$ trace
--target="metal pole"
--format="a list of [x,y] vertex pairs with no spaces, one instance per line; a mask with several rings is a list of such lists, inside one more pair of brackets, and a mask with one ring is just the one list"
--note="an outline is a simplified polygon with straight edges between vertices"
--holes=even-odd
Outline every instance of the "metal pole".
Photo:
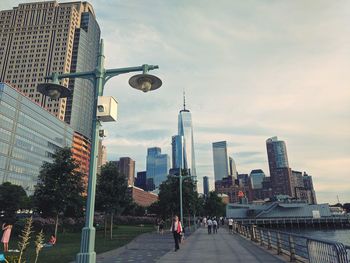
[[99,53],[98,58],[98,63],[95,74],[95,93],[93,114],[92,133],[92,138],[90,160],[89,174],[88,187],[88,195],[86,211],[86,219],[85,226],[82,230],[82,235],[80,253],[77,254],[77,263],[96,263],[96,252],[94,251],[95,245],[95,233],[96,231],[93,225],[94,217],[95,198],[96,186],[97,159],[98,151],[98,140],[100,125],[101,127],[100,123],[97,119],[97,106],[98,96],[103,96],[104,70],[104,59],[105,59],[103,47],[103,40],[101,40]]
[[183,218],[183,211],[182,196],[182,170],[181,168],[179,177],[180,187],[180,220],[182,225],[184,225]]

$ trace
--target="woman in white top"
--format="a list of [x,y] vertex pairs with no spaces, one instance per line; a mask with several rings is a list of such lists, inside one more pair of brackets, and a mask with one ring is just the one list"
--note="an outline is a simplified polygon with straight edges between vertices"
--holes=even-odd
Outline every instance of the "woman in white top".
[[176,252],[179,248],[179,244],[181,237],[182,230],[182,226],[177,215],[175,215],[173,221],[172,225],[171,226],[170,231],[173,232],[174,239],[175,243],[175,250]]

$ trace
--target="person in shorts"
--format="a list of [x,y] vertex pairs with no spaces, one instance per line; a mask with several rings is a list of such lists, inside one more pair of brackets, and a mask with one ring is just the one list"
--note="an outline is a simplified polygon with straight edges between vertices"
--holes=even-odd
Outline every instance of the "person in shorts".
[[231,233],[233,233],[233,219],[231,218],[230,217],[228,221],[229,231]]

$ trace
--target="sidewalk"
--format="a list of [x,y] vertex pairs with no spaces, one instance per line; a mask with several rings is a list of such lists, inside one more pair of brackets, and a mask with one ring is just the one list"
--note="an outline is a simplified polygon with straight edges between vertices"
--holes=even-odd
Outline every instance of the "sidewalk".
[[138,262],[143,263],[151,263],[155,262],[162,256],[168,252],[174,249],[174,243],[172,235],[168,232],[163,235],[154,232],[150,233],[143,234],[137,237],[128,244],[120,248],[97,255],[96,263]]
[[191,235],[180,248],[180,250],[176,252],[170,252],[161,257],[157,262],[162,263],[189,262],[198,262],[202,263],[221,262],[241,262],[248,263],[252,262],[273,263],[286,262],[271,254],[258,246],[243,238],[237,235],[228,233],[227,229],[223,228],[219,229],[217,234],[208,235],[206,229],[201,228]]

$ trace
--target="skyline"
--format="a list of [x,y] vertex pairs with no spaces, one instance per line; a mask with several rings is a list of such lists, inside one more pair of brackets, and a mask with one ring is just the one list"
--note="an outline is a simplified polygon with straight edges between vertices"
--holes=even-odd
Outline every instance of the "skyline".
[[[93,5],[106,47],[106,67],[138,66],[144,63],[159,64],[160,69],[152,73],[160,77],[164,86],[155,92],[145,95],[131,89],[127,86],[128,75],[110,80],[105,89],[105,94],[114,96],[119,103],[119,119],[116,123],[103,125],[110,134],[105,141],[109,160],[115,160],[127,155],[136,160],[136,171],[145,170],[147,147],[161,147],[164,153],[171,154],[171,137],[177,130],[177,115],[182,105],[182,90],[186,90],[187,106],[192,113],[198,181],[198,189],[202,190],[202,176],[208,176],[213,190],[213,164],[211,146],[212,142],[224,140],[228,141],[228,155],[234,157],[239,173],[248,173],[254,169],[262,169],[268,175],[268,167],[265,140],[275,135],[286,142],[290,165],[293,169],[308,172],[313,178],[318,201],[336,203],[338,194],[341,202],[350,202],[350,177],[347,168],[350,164],[350,94],[348,69],[350,65],[349,55],[350,31],[350,3],[346,1],[331,2],[327,1],[290,1],[281,2],[253,1],[237,2],[223,1],[219,4],[208,1],[179,1],[175,3],[156,1],[151,5],[143,5],[136,1],[88,1]],[[19,3],[32,1],[5,0],[0,3],[1,9],[11,9]]]

